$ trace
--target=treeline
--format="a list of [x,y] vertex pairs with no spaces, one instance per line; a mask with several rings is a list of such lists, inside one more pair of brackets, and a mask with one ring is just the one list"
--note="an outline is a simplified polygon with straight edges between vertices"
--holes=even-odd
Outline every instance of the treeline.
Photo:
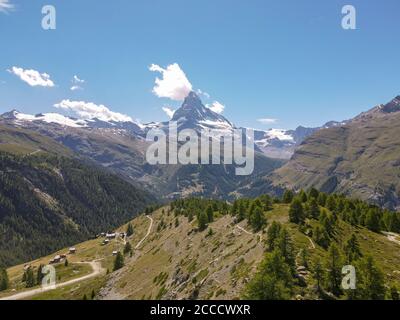
[[215,217],[229,214],[235,216],[237,223],[247,218],[254,231],[258,231],[264,228],[267,224],[265,213],[273,209],[273,200],[269,195],[264,195],[255,199],[239,199],[230,204],[224,201],[199,198],[180,199],[173,201],[170,205],[171,210],[175,213],[176,216],[183,216],[187,217],[189,221],[196,219],[200,232],[206,229],[209,223],[213,222]]
[[284,194],[282,200],[283,203],[291,204],[289,213],[290,221],[299,224],[304,224],[306,218],[314,219],[318,219],[321,226],[314,230],[316,241],[326,248],[329,244],[329,239],[334,234],[336,222],[340,219],[354,226],[363,226],[374,232],[379,232],[383,231],[400,233],[400,213],[387,210],[357,199],[346,198],[344,195],[334,194],[328,195],[313,188],[307,193],[303,190],[296,194],[288,189]]
[[[193,221],[193,219],[197,219],[199,231],[202,231],[206,229],[209,223],[213,222],[216,215],[227,215],[230,211],[229,206],[226,202],[218,200],[205,199],[199,198],[191,198],[187,199],[181,199],[173,201],[170,205],[171,210],[174,211],[175,216],[183,216],[187,217],[189,222]],[[175,225],[179,224],[178,220],[176,220]]]
[[111,230],[129,220],[155,200],[145,192],[139,190],[123,180],[96,167],[90,167],[76,160],[47,155],[26,157],[0,153],[0,266],[10,266],[46,255],[59,249],[88,239],[98,233]]
[[[320,221],[320,225],[314,231],[316,241],[322,246],[326,248],[329,246],[329,238],[331,238],[334,232],[335,224],[338,218],[349,223],[354,226],[363,226],[374,232],[386,231],[391,232],[400,232],[400,213],[382,209],[376,206],[360,200],[347,198],[343,195],[335,194],[326,194],[313,188],[308,192],[301,190],[297,193],[289,190],[285,191],[281,198],[275,198],[268,195],[263,195],[254,199],[244,198],[235,200],[232,204],[222,201],[196,198],[175,200],[171,205],[177,214],[187,216],[190,221],[195,217],[200,221],[205,221],[206,216],[216,212],[223,215],[229,213],[236,217],[237,222],[247,219],[249,223],[255,231],[261,230],[267,225],[267,221],[265,213],[273,209],[273,204],[292,204],[289,213],[291,222],[303,224],[307,218],[312,218]],[[210,219],[205,223],[211,222]]]
[[254,231],[258,231],[263,229],[267,225],[267,221],[265,213],[273,209],[273,203],[278,201],[276,199],[272,199],[269,195],[263,195],[254,199],[250,199],[246,198],[235,200],[231,208],[230,214],[236,217],[236,222],[240,222],[246,218]]

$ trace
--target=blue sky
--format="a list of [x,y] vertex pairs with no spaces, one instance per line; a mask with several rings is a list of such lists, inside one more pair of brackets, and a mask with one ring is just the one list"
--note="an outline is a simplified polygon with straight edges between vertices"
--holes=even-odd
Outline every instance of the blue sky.
[[[194,88],[209,93],[210,99],[203,96],[205,104],[217,101],[226,106],[224,115],[238,125],[267,129],[273,127],[290,129],[299,125],[318,126],[327,121],[347,119],[377,104],[386,102],[400,93],[400,43],[399,39],[400,23],[398,16],[400,5],[399,0],[349,0],[345,1],[293,0],[268,1],[264,0],[237,1],[233,0],[119,0],[109,1],[87,0],[9,0],[15,10],[0,13],[0,113],[15,108],[25,113],[58,112],[53,105],[63,100],[91,102],[130,116],[143,122],[168,120],[161,107],[177,108],[181,102],[158,97],[152,91],[157,73],[149,71],[149,66],[154,63],[164,68],[173,63],[178,63]],[[48,74],[55,85],[51,87],[31,86],[6,70],[14,67],[31,69]],[[57,30],[44,31],[41,27],[41,8],[47,4],[54,5],[57,11]],[[345,30],[341,28],[341,9],[346,4],[352,4],[357,9],[357,30]],[[74,74],[84,81],[82,90],[70,91]],[[264,124],[257,122],[261,118],[279,119],[275,124]]]

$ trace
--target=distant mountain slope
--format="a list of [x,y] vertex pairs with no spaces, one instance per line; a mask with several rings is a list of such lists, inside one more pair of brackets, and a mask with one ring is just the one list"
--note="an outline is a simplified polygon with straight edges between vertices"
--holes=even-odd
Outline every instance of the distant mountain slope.
[[97,233],[109,230],[132,218],[154,200],[147,192],[138,190],[119,178],[94,167],[89,167],[76,160],[48,155],[38,154],[30,156],[15,156],[5,153],[0,153],[0,265],[10,265],[35,258],[49,253],[58,249],[89,238]]
[[374,202],[381,206],[400,209],[400,95],[387,104],[378,106],[364,113],[349,121],[343,126],[335,127],[318,131],[304,141],[292,158],[285,166],[277,170],[271,178],[275,186],[282,186],[292,188],[309,188],[313,186],[327,192],[338,192]]
[[22,154],[20,155],[42,151],[55,154],[66,156],[72,156],[72,152],[61,144],[53,140],[35,132],[18,128],[12,127],[14,126],[0,124],[0,151],[9,152],[15,154]]
[[318,130],[344,125],[348,121],[339,122],[331,121],[320,127],[309,128],[301,126],[298,127],[294,130],[270,129],[265,131],[259,130],[255,130],[255,142],[258,148],[268,157],[287,160],[291,158],[296,149],[304,140]]

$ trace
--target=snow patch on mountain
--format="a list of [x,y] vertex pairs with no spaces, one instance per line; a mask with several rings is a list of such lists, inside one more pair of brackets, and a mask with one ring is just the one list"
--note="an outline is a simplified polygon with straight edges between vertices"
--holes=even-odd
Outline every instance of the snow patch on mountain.
[[84,120],[74,119],[55,113],[47,113],[34,116],[34,115],[25,114],[17,112],[14,112],[16,122],[27,121],[31,122],[36,121],[42,121],[47,123],[51,123],[58,124],[62,126],[75,127],[86,127],[88,123]]

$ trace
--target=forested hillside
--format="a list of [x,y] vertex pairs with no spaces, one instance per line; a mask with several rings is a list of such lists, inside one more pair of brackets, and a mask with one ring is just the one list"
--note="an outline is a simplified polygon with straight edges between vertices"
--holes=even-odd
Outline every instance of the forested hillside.
[[155,200],[145,192],[135,188],[130,184],[115,176],[93,167],[89,167],[76,160],[42,154],[27,156],[17,156],[0,152],[0,265],[8,266],[30,260],[47,254],[58,249],[86,240],[97,233],[110,230],[132,218]]

